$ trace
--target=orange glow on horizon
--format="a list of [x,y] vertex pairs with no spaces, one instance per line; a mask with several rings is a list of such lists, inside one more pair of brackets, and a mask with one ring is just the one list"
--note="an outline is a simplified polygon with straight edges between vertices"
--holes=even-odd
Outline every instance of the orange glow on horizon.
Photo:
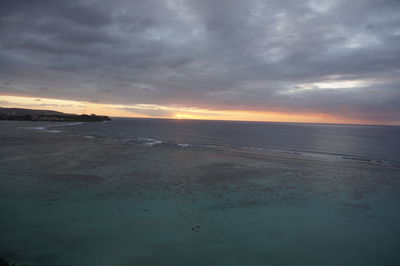
[[193,115],[187,114],[183,114],[177,113],[179,114],[175,114],[173,118],[178,119],[198,119],[200,118]]
[[219,120],[253,121],[272,122],[293,122],[316,123],[362,124],[374,124],[373,121],[358,120],[320,113],[296,113],[274,112],[261,111],[239,110],[217,110],[201,109],[193,107],[180,107],[144,104],[125,105],[96,103],[90,102],[43,98],[39,98],[20,96],[12,96],[0,95],[0,107],[16,108],[39,109],[54,110],[67,113],[84,114],[82,113],[90,114],[107,115],[113,117],[132,117],[155,118],[182,119]]

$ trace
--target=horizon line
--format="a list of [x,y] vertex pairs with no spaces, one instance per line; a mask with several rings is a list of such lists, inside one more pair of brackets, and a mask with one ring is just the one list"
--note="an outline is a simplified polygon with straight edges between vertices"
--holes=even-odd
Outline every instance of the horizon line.
[[118,104],[94,102],[86,101],[26,96],[0,95],[0,102],[4,108],[15,108],[39,110],[52,110],[72,114],[95,114],[118,118],[138,118],[161,119],[186,120],[223,121],[253,122],[276,123],[291,123],[314,124],[341,125],[397,126],[400,126],[400,121],[390,120],[367,119],[354,113],[347,116],[333,113],[325,113],[316,110],[313,112],[297,112],[266,110],[246,110],[206,109],[193,106],[146,104]]

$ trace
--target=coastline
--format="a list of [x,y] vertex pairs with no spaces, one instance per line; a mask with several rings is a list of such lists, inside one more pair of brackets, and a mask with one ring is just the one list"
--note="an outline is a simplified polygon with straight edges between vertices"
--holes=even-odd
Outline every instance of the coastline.
[[35,121],[58,122],[95,122],[110,121],[111,119],[107,116],[101,116],[93,114],[89,115],[85,114],[80,115],[72,114],[68,114],[56,111],[48,110],[21,109],[21,108],[0,108],[0,120],[23,121]]

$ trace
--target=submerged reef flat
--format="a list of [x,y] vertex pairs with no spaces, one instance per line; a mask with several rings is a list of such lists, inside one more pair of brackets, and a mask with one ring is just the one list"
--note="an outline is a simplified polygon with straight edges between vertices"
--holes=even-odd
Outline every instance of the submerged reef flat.
[[153,265],[348,265],[356,266],[381,265],[395,266],[400,265],[398,250],[400,243],[400,168],[395,164],[382,164],[356,160],[342,160],[263,150],[247,150],[225,147],[183,146],[120,141],[112,138],[89,138],[66,132],[51,134],[41,131],[28,130],[29,122],[1,121],[0,129],[0,257],[13,262],[30,266],[57,265],[94,265],[98,266]]

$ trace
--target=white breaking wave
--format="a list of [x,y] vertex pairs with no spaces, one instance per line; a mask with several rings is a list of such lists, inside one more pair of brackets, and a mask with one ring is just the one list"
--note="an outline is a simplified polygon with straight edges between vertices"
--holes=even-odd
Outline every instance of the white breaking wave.
[[192,146],[190,144],[176,144],[180,147],[185,147]]
[[38,130],[50,133],[60,133],[63,131],[59,130],[55,130],[51,129],[50,128],[66,126],[75,126],[83,124],[83,122],[73,122],[71,123],[66,123],[54,124],[46,126],[32,127],[27,128],[29,129]]
[[137,140],[141,142],[143,142],[144,145],[148,146],[152,146],[160,144],[164,143],[163,142],[159,140],[148,138],[138,138]]
[[46,132],[51,133],[60,133],[63,131],[57,130],[45,130]]
[[64,123],[66,124],[62,123],[54,125],[50,125],[47,127],[55,127],[70,126],[75,126],[83,124],[83,122],[73,122],[69,123]]
[[46,130],[46,128],[44,127],[31,127],[28,129],[39,130]]

